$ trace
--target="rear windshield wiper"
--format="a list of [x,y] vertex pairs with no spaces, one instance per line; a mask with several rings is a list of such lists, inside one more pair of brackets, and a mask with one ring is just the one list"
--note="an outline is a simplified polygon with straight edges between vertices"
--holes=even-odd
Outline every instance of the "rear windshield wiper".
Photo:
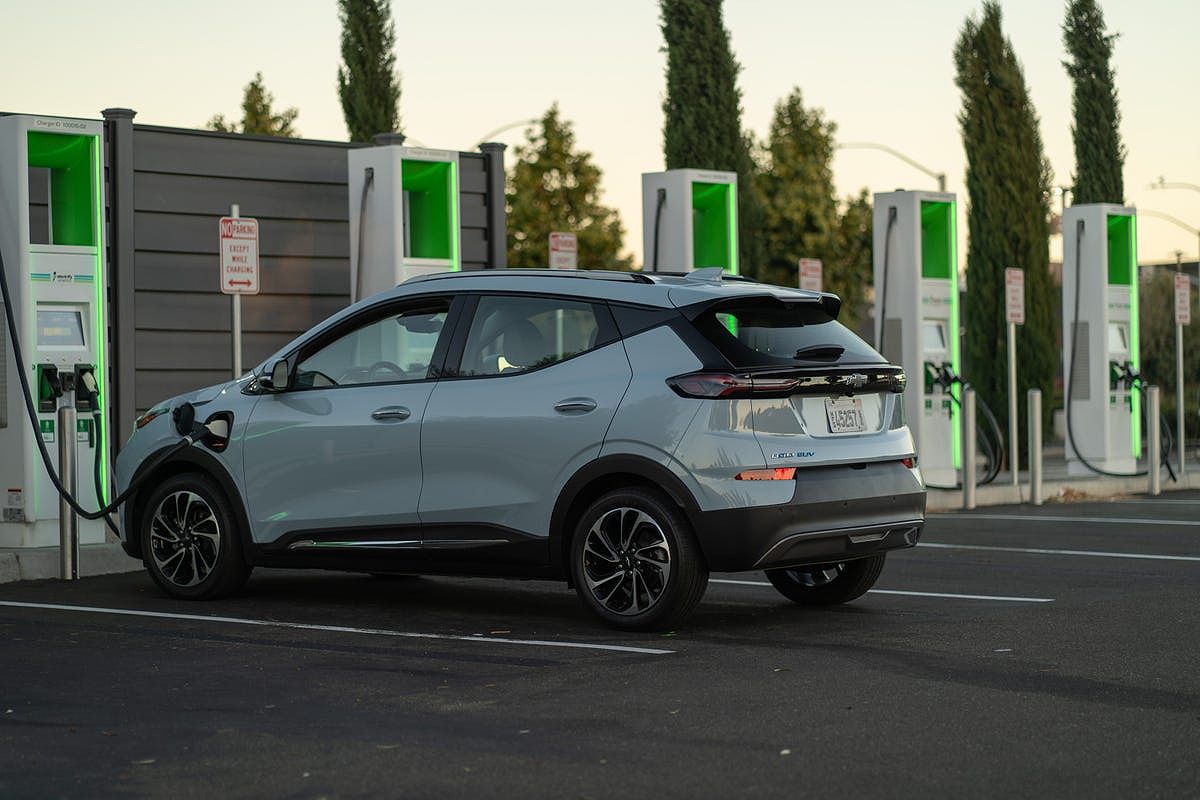
[[845,352],[845,348],[839,345],[833,344],[821,344],[801,348],[796,351],[793,358],[797,360],[833,360],[842,356]]

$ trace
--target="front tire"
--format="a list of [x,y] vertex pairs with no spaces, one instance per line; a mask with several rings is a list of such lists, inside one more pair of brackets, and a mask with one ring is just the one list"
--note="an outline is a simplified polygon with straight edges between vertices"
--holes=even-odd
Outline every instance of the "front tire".
[[670,500],[654,491],[632,487],[608,492],[593,503],[581,517],[572,537],[570,559],[573,582],[584,605],[608,624],[623,630],[657,630],[675,627],[689,615],[705,593],[709,572],[684,514]]
[[876,582],[885,562],[885,554],[881,554],[851,561],[783,569],[767,570],[766,574],[772,585],[785,597],[800,605],[833,605],[849,602],[865,594]]
[[163,591],[172,597],[195,600],[216,598],[233,594],[242,588],[251,571],[244,561],[236,518],[228,500],[213,480],[199,473],[186,473],[170,477],[149,496],[140,526],[143,559],[150,576]]

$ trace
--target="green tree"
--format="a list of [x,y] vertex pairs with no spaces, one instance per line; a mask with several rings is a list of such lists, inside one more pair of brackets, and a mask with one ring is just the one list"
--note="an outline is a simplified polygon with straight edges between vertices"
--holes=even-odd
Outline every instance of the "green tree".
[[591,153],[577,149],[575,135],[569,122],[561,118],[558,106],[554,103],[536,126],[526,130],[526,142],[515,148],[516,161],[509,177],[507,190],[508,218],[508,263],[510,267],[547,267],[549,262],[549,233],[554,232],[575,232],[578,242],[579,267],[627,269],[632,267],[631,255],[621,256],[624,230],[616,210],[600,204],[602,171],[593,162]]
[[766,258],[760,233],[763,222],[763,211],[756,185],[757,168],[753,155],[753,139],[741,130],[741,93],[737,86],[737,74],[740,68],[731,51],[728,33],[722,22],[722,0],[661,0],[661,26],[667,57],[664,139],[665,160],[667,169],[687,168],[732,171],[738,174],[739,264],[742,274],[757,276]]
[[[858,195],[846,199],[838,222],[830,265],[826,270],[825,289],[838,295],[844,303],[839,318],[847,326],[855,329],[864,318],[866,299],[866,288],[873,283],[873,208],[870,196],[866,189],[862,189]],[[866,338],[871,341],[874,334],[868,334]]]
[[1073,132],[1076,170],[1073,203],[1122,203],[1124,199],[1123,184],[1123,166],[1126,153],[1119,132],[1120,115],[1113,71],[1110,61],[1116,35],[1106,34],[1102,10],[1094,0],[1069,0],[1063,27],[1063,41],[1069,57],[1064,66],[1073,82]]
[[962,324],[965,328],[964,372],[1001,421],[1007,426],[1006,330],[1004,268],[1017,266],[1025,270],[1026,322],[1017,333],[1019,393],[1035,387],[1050,397],[1059,362],[1056,334],[1055,309],[1059,296],[1049,274],[1048,261],[1050,167],[1043,153],[1038,117],[1032,104],[1021,67],[1003,31],[1000,5],[985,1],[981,19],[966,19],[955,48],[956,82],[962,93],[962,108],[959,118],[967,160],[968,230],[967,285]]
[[273,108],[275,98],[265,87],[262,73],[258,72],[250,83],[245,86],[242,107],[243,114],[240,124],[227,120],[223,115],[218,114],[211,118],[207,124],[208,129],[224,132],[285,137],[295,137],[299,135],[293,124],[298,115],[298,109],[292,106],[276,114]]
[[342,25],[341,44],[342,63],[339,67],[337,79],[339,96],[351,142],[368,142],[378,133],[400,132],[399,106],[400,84],[395,68],[395,35],[389,0],[338,0],[339,16]]
[[843,320],[853,326],[862,310],[866,286],[871,283],[872,211],[867,191],[846,200],[842,213],[836,198],[831,164],[835,148],[836,124],[826,119],[823,110],[805,108],[801,91],[797,88],[777,103],[762,154],[763,168],[757,178],[759,194],[763,200],[764,220],[762,235],[766,258],[757,278],[781,285],[796,285],[799,258],[818,257],[823,263],[824,288],[839,295],[843,301]]
[[824,260],[830,257],[838,224],[838,211],[831,166],[836,125],[826,120],[822,109],[805,109],[800,89],[794,88],[788,96],[776,104],[765,147],[764,170],[758,175],[757,182],[764,206],[765,270],[760,271],[759,278],[783,285],[795,285],[798,258],[815,257]]

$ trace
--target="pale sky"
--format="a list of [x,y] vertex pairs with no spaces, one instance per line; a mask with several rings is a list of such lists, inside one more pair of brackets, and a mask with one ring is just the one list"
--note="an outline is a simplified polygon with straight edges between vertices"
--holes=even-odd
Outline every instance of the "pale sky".
[[[427,147],[471,149],[479,137],[510,122],[538,116],[555,100],[603,171],[606,202],[617,207],[627,228],[626,247],[641,258],[640,173],[661,169],[664,78],[657,4],[651,0],[610,0],[598,3],[547,0],[394,2],[404,132]],[[0,51],[0,110],[94,118],[108,106],[131,106],[142,123],[200,128],[214,112],[238,118],[242,87],[260,70],[280,107],[297,106],[302,136],[341,140],[347,136],[336,94],[339,28],[334,0],[211,0],[207,2],[62,0],[40,4],[0,0],[7,35]],[[961,100],[953,81],[952,48],[963,19],[981,8],[980,0],[842,0],[836,3],[725,0],[726,23],[741,70],[745,126],[764,136],[776,101],[794,86],[838,124],[841,141],[880,141],[947,175],[949,188],[965,207],[964,158],[957,120]],[[1127,200],[1200,227],[1200,192],[1146,190],[1157,177],[1200,184],[1199,3],[1194,0],[1109,0],[1103,4],[1109,28],[1119,33],[1115,62],[1128,155],[1125,171]],[[1003,3],[1006,32],[1023,63],[1056,182],[1069,184],[1074,165],[1070,129],[1070,84],[1062,67],[1061,20],[1064,3],[1057,0],[1012,0]],[[846,150],[834,159],[838,193],[936,187],[933,180],[883,153]],[[1197,257],[1197,236],[1145,214],[1138,225],[1141,261]],[[494,138],[515,145],[524,135],[518,127]]]

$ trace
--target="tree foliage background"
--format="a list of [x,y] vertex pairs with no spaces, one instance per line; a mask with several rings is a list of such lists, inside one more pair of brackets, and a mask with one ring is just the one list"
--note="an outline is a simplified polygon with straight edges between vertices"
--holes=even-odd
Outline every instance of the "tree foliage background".
[[223,132],[288,137],[295,137],[300,134],[293,126],[299,112],[294,106],[278,112],[273,109],[275,98],[265,87],[262,72],[257,72],[253,80],[244,87],[241,122],[237,123],[227,119],[221,114],[214,115],[205,126],[209,129]]
[[579,267],[621,269],[631,269],[632,256],[622,254],[624,230],[616,210],[602,204],[601,170],[594,164],[591,153],[579,150],[571,124],[562,118],[558,107],[555,103],[544,114],[538,125],[527,130],[525,143],[515,148],[515,161],[509,173],[507,190],[508,220],[508,266],[513,267],[546,267],[549,263],[549,233],[557,231],[577,233]]
[[[967,160],[968,230],[967,283],[962,324],[965,329],[964,371],[1005,427],[1007,423],[1006,369],[1001,368],[1006,350],[1004,271],[1008,266],[1025,269],[1026,322],[1017,333],[1019,394],[1034,386],[1050,397],[1061,358],[1057,344],[1055,308],[1060,296],[1051,279],[1048,266],[1050,168],[1044,155],[1038,119],[1028,93],[1021,65],[1003,31],[1000,5],[990,1],[984,3],[981,17],[966,19],[954,51],[956,82],[962,93],[962,109],[959,118]],[[1047,419],[1053,404],[1047,403]]]
[[872,206],[866,189],[840,203],[836,197],[831,164],[835,149],[836,124],[826,119],[823,109],[805,108],[799,87],[777,103],[760,159],[762,170],[756,175],[757,191],[763,202],[763,225],[761,235],[766,258],[757,278],[773,283],[796,286],[799,258],[819,258],[823,263],[824,290],[838,294],[843,300],[842,321],[852,327],[863,316],[866,288],[872,281]]
[[741,273],[757,278],[764,267],[765,251],[761,237],[755,234],[763,227],[763,210],[755,179],[757,168],[753,156],[753,137],[741,127],[741,93],[737,85],[739,66],[732,53],[728,33],[723,24],[721,0],[661,0],[661,27],[667,56],[664,137],[666,169],[688,168],[736,172],[738,176],[739,264]]
[[[1174,269],[1156,268],[1148,279],[1139,284],[1139,321],[1141,372],[1146,383],[1161,386],[1161,407],[1173,430],[1175,429],[1176,391],[1177,386],[1174,313]],[[1196,294],[1193,290],[1190,296],[1192,311],[1192,324],[1184,327],[1185,411],[1188,415],[1185,431],[1189,428],[1195,430],[1197,407],[1197,378],[1200,374],[1200,320],[1197,315]]]
[[395,66],[395,35],[389,0],[338,0],[339,16],[342,25],[341,44],[342,61],[337,74],[338,94],[352,142],[368,142],[378,133],[400,132],[399,102],[400,85]]
[[1124,203],[1123,166],[1126,153],[1119,133],[1120,115],[1111,59],[1116,35],[1107,34],[1102,11],[1095,0],[1069,0],[1063,27],[1063,40],[1068,56],[1064,66],[1073,83],[1073,134],[1075,158],[1073,203]]

